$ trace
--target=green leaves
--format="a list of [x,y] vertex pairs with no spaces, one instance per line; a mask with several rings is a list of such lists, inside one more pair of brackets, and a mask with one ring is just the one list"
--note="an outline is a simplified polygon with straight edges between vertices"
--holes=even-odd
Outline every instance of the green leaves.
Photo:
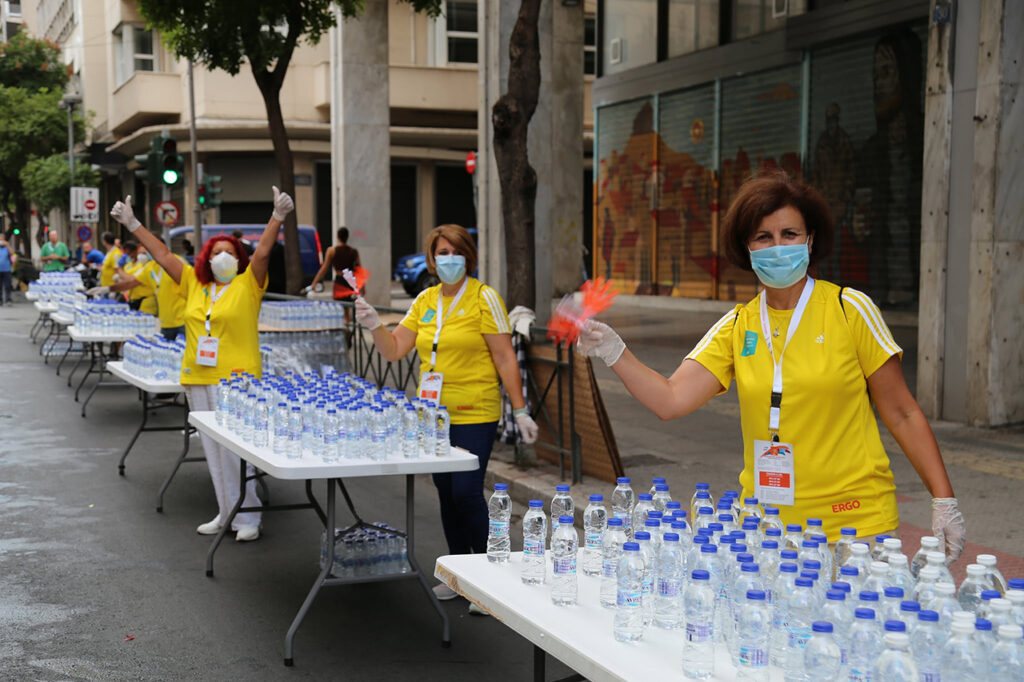
[[[69,208],[71,182],[69,165],[65,155],[57,154],[46,157],[32,159],[22,169],[19,175],[26,197],[44,214],[55,208]],[[98,186],[101,178],[99,173],[80,160],[76,160],[75,171],[75,186]]]
[[20,87],[30,91],[47,90],[58,91],[64,88],[69,79],[67,69],[61,59],[60,49],[56,44],[29,37],[24,31],[16,35],[8,42],[0,45],[0,86],[9,87]]

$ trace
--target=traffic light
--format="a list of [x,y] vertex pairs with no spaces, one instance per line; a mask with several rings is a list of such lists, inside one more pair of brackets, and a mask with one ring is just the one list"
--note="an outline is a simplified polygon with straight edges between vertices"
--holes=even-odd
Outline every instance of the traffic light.
[[218,175],[210,175],[208,174],[204,176],[204,191],[201,195],[202,199],[201,204],[206,208],[211,208],[221,205],[222,201],[219,196],[222,192],[221,185],[222,176]]
[[16,236],[20,235],[21,233],[21,228],[19,227],[15,227],[13,230],[13,235]]
[[172,187],[180,183],[184,176],[184,158],[177,150],[177,142],[176,138],[158,136],[157,140],[160,140],[160,145],[157,170],[159,178],[165,185]]

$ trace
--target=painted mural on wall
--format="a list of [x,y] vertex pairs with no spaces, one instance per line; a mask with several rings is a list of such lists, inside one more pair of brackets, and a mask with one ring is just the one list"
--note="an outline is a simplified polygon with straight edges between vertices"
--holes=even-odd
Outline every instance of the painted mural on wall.
[[[837,250],[818,275],[864,289],[886,306],[916,302],[920,224],[921,141],[922,133],[921,32],[907,29],[849,43],[811,54],[806,161],[802,164],[800,136],[804,91],[800,64],[722,81],[720,112],[716,112],[713,84],[601,108],[598,113],[594,272],[612,278],[622,293],[745,300],[756,294],[756,278],[715,256],[713,245],[717,207],[722,215],[740,186],[750,175],[777,167],[815,183],[824,194],[837,221]],[[717,183],[714,171],[716,141],[721,153]]]

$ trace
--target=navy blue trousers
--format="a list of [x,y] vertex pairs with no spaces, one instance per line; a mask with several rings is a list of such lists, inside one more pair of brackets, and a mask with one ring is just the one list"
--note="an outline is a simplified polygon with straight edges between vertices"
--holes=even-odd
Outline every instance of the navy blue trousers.
[[433,480],[438,492],[442,524],[450,554],[485,553],[489,523],[488,507],[483,492],[484,476],[496,434],[497,422],[473,424],[452,425],[450,432],[451,446],[464,448],[479,458],[478,470],[433,474]]

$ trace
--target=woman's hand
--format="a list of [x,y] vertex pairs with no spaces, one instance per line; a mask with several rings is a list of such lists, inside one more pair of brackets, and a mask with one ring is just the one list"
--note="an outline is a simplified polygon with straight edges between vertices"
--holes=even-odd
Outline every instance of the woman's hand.
[[519,427],[523,442],[529,444],[536,442],[538,436],[539,430],[538,426],[532,417],[528,413],[526,408],[514,411],[515,419]]
[[601,358],[609,367],[615,364],[621,357],[626,347],[620,336],[608,325],[594,320],[593,320],[587,320],[577,340],[576,346],[579,352],[589,356]]
[[945,552],[947,565],[954,563],[960,556],[964,548],[966,531],[964,519],[958,507],[958,500],[953,497],[932,499],[932,526],[933,534],[939,541]]
[[274,201],[273,218],[283,223],[288,214],[294,210],[294,203],[291,197],[286,193],[280,191],[277,186],[272,186],[274,197]]
[[111,211],[111,216],[115,218],[118,222],[127,227],[130,232],[135,232],[141,225],[140,221],[135,217],[131,204],[131,195],[128,195],[124,202],[118,201],[115,203]]
[[380,327],[382,323],[375,309],[369,304],[365,300],[362,296],[358,296],[355,301],[355,316],[360,325],[372,331]]

